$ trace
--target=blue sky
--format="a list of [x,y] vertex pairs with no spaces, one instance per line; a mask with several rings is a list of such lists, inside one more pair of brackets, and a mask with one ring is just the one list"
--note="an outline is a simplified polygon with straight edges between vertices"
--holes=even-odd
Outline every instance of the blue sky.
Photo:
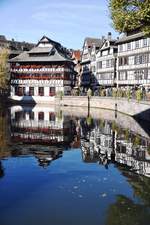
[[9,39],[13,38],[19,41],[27,41],[36,43],[43,35],[47,35],[48,37],[57,41],[61,43],[65,46],[69,48],[81,48],[85,37],[100,37],[103,35],[107,35],[108,31],[112,32],[114,36],[118,36],[115,32],[112,27],[108,9],[107,4],[107,0],[65,0],[0,0],[0,34],[4,34]]

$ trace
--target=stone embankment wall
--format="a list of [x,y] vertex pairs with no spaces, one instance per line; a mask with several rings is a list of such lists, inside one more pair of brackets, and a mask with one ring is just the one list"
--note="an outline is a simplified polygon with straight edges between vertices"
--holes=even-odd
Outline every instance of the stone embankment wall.
[[99,108],[112,110],[116,111],[132,116],[137,116],[142,119],[144,119],[150,121],[150,102],[146,101],[137,102],[136,100],[129,100],[121,98],[117,98],[99,97],[92,97],[90,98],[90,102],[88,102],[88,97],[84,96],[80,97],[68,96],[64,96],[66,97],[62,97],[62,99],[56,98],[56,102],[55,103],[56,105],[65,106],[79,107],[81,108],[90,106],[90,108]]
[[[118,112],[117,113],[111,110],[101,109],[95,108],[91,108],[90,110],[90,114],[92,118],[100,120],[104,120],[111,121],[111,122],[115,121],[117,125],[118,125],[124,129],[127,129],[131,131],[144,137],[149,138],[149,136],[143,127],[141,127],[139,123],[132,117]],[[82,117],[85,118],[88,116],[88,109],[86,108],[79,108],[79,106],[77,111],[76,107],[71,107],[67,106],[69,107],[62,107],[58,109],[63,111],[63,115],[67,116],[71,116],[82,118]],[[145,121],[146,123],[148,122],[146,121]]]

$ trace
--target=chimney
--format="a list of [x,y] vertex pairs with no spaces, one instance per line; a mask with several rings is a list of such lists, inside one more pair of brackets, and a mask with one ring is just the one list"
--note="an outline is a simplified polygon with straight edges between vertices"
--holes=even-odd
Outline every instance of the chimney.
[[112,35],[111,32],[108,32],[108,40],[110,41],[112,39]]
[[105,40],[105,36],[102,36],[101,40],[102,39],[103,42]]

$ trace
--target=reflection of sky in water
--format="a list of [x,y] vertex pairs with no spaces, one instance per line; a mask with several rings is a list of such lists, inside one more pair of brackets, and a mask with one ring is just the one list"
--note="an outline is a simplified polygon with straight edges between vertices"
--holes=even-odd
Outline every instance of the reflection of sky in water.
[[[138,148],[146,149],[148,141],[144,138],[139,140],[139,135],[137,136],[129,131],[121,129],[119,131],[119,126],[108,121],[73,117],[63,116],[63,113],[56,113],[56,116],[50,117],[53,120],[48,122],[49,118],[49,113],[44,115],[47,120],[40,120],[37,135],[42,125],[41,134],[52,136],[58,127],[62,127],[62,131],[57,131],[57,135],[61,135],[63,141],[67,143],[62,146],[62,142],[57,145],[59,141],[44,145],[30,143],[30,139],[25,145],[21,141],[17,142],[14,138],[16,133],[27,135],[32,131],[20,129],[19,126],[27,127],[30,123],[29,117],[20,117],[21,120],[15,120],[15,113],[13,113],[11,124],[11,133],[11,138],[11,145],[7,146],[8,156],[4,150],[0,150],[2,176],[0,180],[0,216],[2,225],[18,224],[25,225],[72,225],[76,224],[97,225],[122,225],[120,218],[128,217],[126,225],[130,225],[139,224],[148,225],[148,219],[150,215],[148,211],[150,203],[150,182],[149,178],[137,175],[125,164],[120,164],[113,160],[111,154],[104,154],[104,150],[107,151],[116,147],[114,143],[115,138],[120,141],[124,141],[124,147],[127,142],[131,144],[125,146],[128,148],[135,139],[136,141],[130,150],[134,147],[138,152]],[[131,154],[134,159],[141,161],[145,159],[145,155],[136,155],[135,151]],[[108,169],[101,161],[100,156],[107,157]],[[50,158],[54,159],[45,166],[38,166]],[[49,122],[51,124],[50,130],[42,130]],[[98,143],[93,141],[102,134],[102,140],[98,140]],[[101,151],[98,152],[98,147],[101,143]],[[27,119],[27,123],[22,123],[23,119]],[[148,163],[149,156],[147,153],[146,157]],[[39,118],[35,108],[35,115]],[[31,123],[33,128],[36,123]],[[53,154],[59,149],[58,154]],[[120,147],[115,150],[120,152]],[[126,149],[123,147],[124,155]],[[37,111],[41,112],[41,108]],[[67,127],[67,132],[64,131]],[[130,160],[131,156],[127,158]],[[95,155],[94,151],[97,151]]]
[[133,191],[129,186],[125,178],[121,176],[118,170],[111,165],[109,170],[96,164],[86,164],[82,163],[80,150],[76,150],[69,152],[65,152],[63,158],[56,161],[49,167],[45,170],[38,167],[36,161],[32,157],[11,159],[3,162],[4,167],[7,175],[5,179],[1,180],[0,187],[0,195],[1,221],[9,221],[5,224],[17,224],[15,223],[24,224],[29,224],[32,218],[34,222],[32,224],[41,224],[44,218],[44,224],[98,224],[105,219],[104,218],[108,205],[114,202],[116,195],[121,194],[133,199]]

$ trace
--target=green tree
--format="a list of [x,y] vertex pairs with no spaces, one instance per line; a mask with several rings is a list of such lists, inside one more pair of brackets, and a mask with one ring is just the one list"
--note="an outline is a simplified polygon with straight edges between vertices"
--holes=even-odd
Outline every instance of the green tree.
[[113,21],[113,25],[116,30],[120,32],[129,32],[136,29],[140,29],[142,32],[143,30],[146,35],[150,35],[150,1],[148,0],[109,0],[109,6],[111,17]]
[[8,84],[9,77],[8,73],[9,75],[8,70],[8,50],[6,49],[2,49],[0,52],[0,88],[2,89],[6,89]]
[[142,99],[142,91],[140,89],[136,91],[136,98],[139,103]]

